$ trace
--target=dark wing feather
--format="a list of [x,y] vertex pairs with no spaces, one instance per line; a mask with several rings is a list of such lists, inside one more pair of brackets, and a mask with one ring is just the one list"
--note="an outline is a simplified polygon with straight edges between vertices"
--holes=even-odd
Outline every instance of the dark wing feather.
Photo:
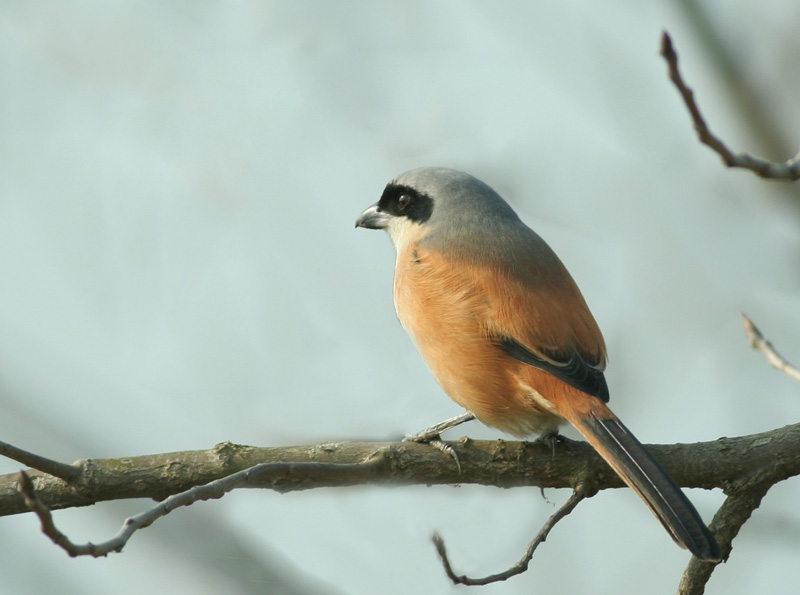
[[587,363],[581,355],[575,351],[565,360],[556,356],[541,357],[533,351],[514,339],[506,337],[497,338],[497,345],[510,356],[526,364],[549,373],[570,385],[605,402],[609,402],[609,392],[603,371]]

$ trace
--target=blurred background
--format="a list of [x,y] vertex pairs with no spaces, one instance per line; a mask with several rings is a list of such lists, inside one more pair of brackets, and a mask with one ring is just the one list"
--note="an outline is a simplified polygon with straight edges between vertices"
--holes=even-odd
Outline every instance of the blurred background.
[[[495,187],[556,250],[576,278],[608,341],[611,406],[645,443],[691,442],[761,432],[799,420],[798,387],[747,346],[738,313],[745,310],[789,360],[800,361],[800,188],[725,169],[716,155],[700,144],[658,52],[661,29],[668,28],[711,127],[733,147],[783,161],[799,147],[800,5],[777,0],[644,3],[614,1],[377,3],[175,1],[29,3],[6,0],[0,14],[0,439],[62,461],[208,448],[222,441],[268,446],[398,438],[461,412],[435,384],[394,316],[391,288],[394,253],[386,234],[353,229],[354,219],[397,173],[425,164],[463,168]],[[176,512],[134,537],[122,553],[103,559],[71,559],[42,535],[31,514],[0,519],[0,573],[8,593],[237,593],[338,594],[467,592],[448,583],[429,538],[434,529],[444,536],[457,572],[484,575],[509,567],[567,492],[466,487],[363,487],[283,495],[247,490]],[[525,575],[480,590],[485,595],[529,593],[674,593],[689,555],[676,547],[630,490],[613,490],[587,501],[555,529]],[[715,572],[707,593],[778,593],[793,581],[800,548],[800,481],[775,486],[736,540],[731,560]],[[54,513],[58,524],[74,541],[104,541],[149,501],[126,501]],[[707,521],[724,499],[720,491],[689,493]],[[471,423],[449,437],[509,438]],[[15,472],[20,465],[3,459],[0,472]]]

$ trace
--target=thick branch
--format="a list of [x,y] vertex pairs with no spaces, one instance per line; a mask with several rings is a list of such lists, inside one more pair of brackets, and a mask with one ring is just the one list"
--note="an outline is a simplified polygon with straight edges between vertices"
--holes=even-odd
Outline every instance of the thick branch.
[[[753,485],[749,485],[744,489],[739,488],[729,496],[715,515],[710,527],[715,534],[722,550],[723,559],[727,560],[731,553],[733,540],[741,528],[759,506],[761,501],[773,484],[770,480]],[[692,557],[686,568],[679,584],[678,595],[702,595],[710,577],[716,567],[715,563],[705,562],[696,558]]]
[[[68,483],[39,471],[28,472],[41,501],[51,509],[85,506],[101,501],[131,498],[150,498],[158,500],[262,463],[290,463],[279,477],[272,477],[262,485],[251,482],[249,486],[267,488],[281,492],[364,483],[365,478],[358,474],[326,475],[313,466],[303,467],[303,463],[315,462],[345,464],[359,463],[380,452],[385,462],[373,470],[368,482],[378,484],[413,484],[432,485],[466,483],[503,487],[533,486],[571,489],[578,478],[591,477],[593,490],[622,487],[623,483],[587,443],[561,439],[556,448],[537,442],[476,441],[464,439],[451,444],[461,460],[462,472],[458,470],[451,456],[427,445],[406,442],[390,443],[357,443],[347,442],[279,448],[260,448],[223,443],[207,451],[191,451],[116,459],[97,459],[78,461],[74,465],[82,470],[82,478]],[[800,474],[800,423],[760,434],[689,445],[652,445],[647,447],[682,487],[721,488],[730,493],[754,476],[775,482]],[[0,516],[30,511],[18,489],[18,473],[0,476]]]

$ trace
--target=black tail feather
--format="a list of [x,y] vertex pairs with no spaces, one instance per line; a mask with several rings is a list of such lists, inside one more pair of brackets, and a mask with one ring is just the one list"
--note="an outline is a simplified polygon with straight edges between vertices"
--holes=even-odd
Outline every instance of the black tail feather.
[[677,543],[702,560],[719,560],[721,555],[718,544],[692,504],[664,469],[626,427],[616,417],[600,419],[591,414],[573,423],[626,483],[640,496]]

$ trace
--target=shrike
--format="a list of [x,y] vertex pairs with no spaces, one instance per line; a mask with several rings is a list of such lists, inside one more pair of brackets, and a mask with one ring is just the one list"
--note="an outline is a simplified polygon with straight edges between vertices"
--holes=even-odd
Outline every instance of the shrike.
[[555,253],[490,186],[463,172],[442,168],[419,168],[401,174],[387,185],[380,199],[357,218],[356,227],[387,230],[396,249],[394,300],[396,313],[439,385],[452,399],[485,424],[521,438],[535,433],[554,434],[563,420],[569,421],[651,509],[675,541],[702,560],[719,560],[721,550],[689,500],[661,466],[606,405],[610,397],[604,374],[607,354],[604,339],[578,287]]

